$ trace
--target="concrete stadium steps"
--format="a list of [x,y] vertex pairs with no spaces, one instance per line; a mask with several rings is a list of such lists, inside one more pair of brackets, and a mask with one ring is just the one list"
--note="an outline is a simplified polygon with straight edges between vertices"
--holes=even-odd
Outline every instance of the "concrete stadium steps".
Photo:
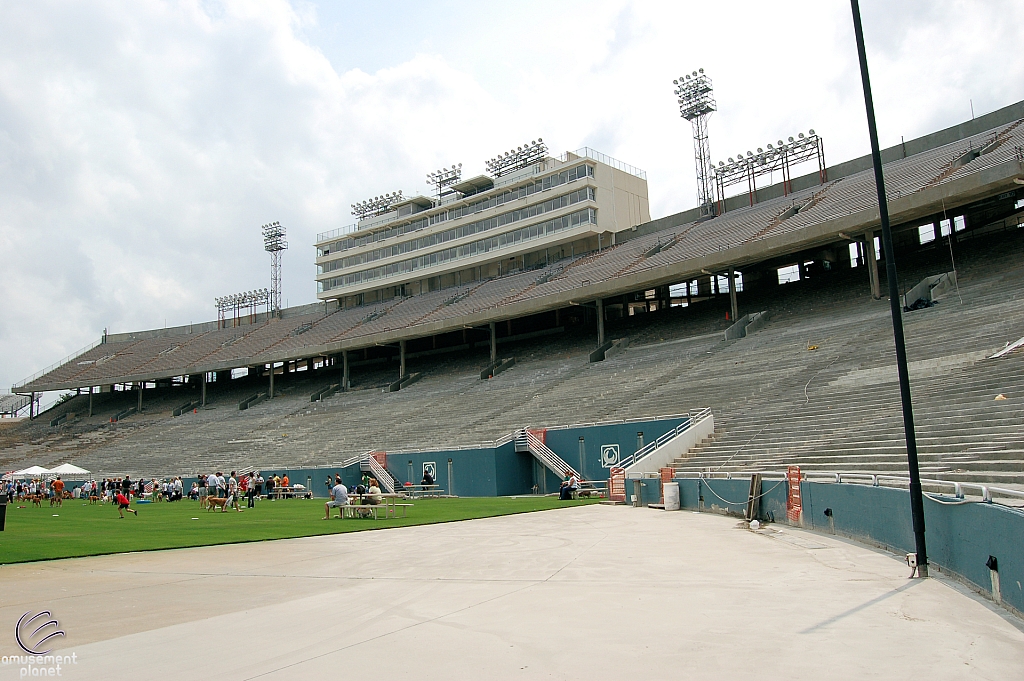
[[[68,460],[98,472],[153,475],[249,467],[326,465],[370,449],[398,450],[467,445],[492,440],[516,428],[678,413],[710,405],[719,431],[676,467],[686,471],[778,469],[792,462],[817,471],[905,472],[906,463],[888,303],[869,298],[864,267],[776,287],[757,286],[738,294],[741,311],[769,310],[770,319],[763,329],[741,340],[723,341],[721,334],[728,295],[667,311],[608,321],[608,337],[630,336],[632,343],[622,354],[593,365],[586,359],[595,342],[593,328],[569,328],[565,333],[499,345],[499,356],[516,356],[516,366],[490,380],[479,380],[478,371],[490,359],[486,348],[409,359],[408,371],[423,372],[421,381],[396,393],[381,393],[381,388],[398,376],[395,362],[352,366],[353,390],[310,404],[309,393],[338,378],[337,369],[278,377],[279,396],[239,413],[237,401],[265,387],[265,379],[210,384],[210,408],[172,419],[169,412],[194,392],[180,388],[145,392],[146,411],[119,424],[106,423],[113,411],[135,404],[135,392],[97,398],[97,416],[52,429],[41,420],[0,430],[0,461],[9,469],[35,463],[46,466]],[[923,472],[948,479],[1024,487],[1024,352],[993,360],[984,357],[1024,335],[1024,302],[1021,266],[1024,241],[1016,231],[955,244],[962,304],[954,290],[933,307],[904,315]],[[900,259],[901,279],[908,287],[928,275],[949,269],[945,245]],[[317,323],[340,331],[348,325],[346,309]],[[397,300],[393,311],[412,318],[414,299]],[[496,279],[488,299],[508,295]],[[86,398],[81,396],[60,407],[74,411]]]

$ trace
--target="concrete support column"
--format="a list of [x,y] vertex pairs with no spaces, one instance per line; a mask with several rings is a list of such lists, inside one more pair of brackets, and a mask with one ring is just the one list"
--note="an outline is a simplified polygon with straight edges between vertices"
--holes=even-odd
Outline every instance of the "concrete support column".
[[138,400],[137,411],[141,412],[143,408],[143,396],[144,382],[139,382],[138,385]]
[[30,421],[35,418],[35,405],[36,395],[33,391],[30,396]]
[[93,389],[90,385],[89,390],[89,414],[88,412],[89,417],[93,417]]
[[604,306],[603,299],[596,299],[597,328],[598,336],[598,345],[599,347],[605,343]]
[[273,400],[274,394],[274,364],[272,361],[269,365],[270,372],[269,379],[269,393],[268,398]]
[[348,390],[350,382],[348,350],[342,350],[342,390]]
[[201,406],[205,408],[206,404],[207,384],[207,372],[203,372],[201,382]]
[[731,319],[734,323],[738,320],[739,316],[736,286],[735,268],[731,267],[730,266],[728,275],[729,277],[729,289],[731,308]]
[[493,364],[497,360],[496,339],[496,325],[494,321],[489,324],[490,340],[490,360]]
[[878,268],[874,243],[874,231],[869,231],[864,234],[867,265],[869,276],[870,287],[872,298],[877,300],[881,298],[881,293]]
[[402,339],[399,343],[400,355],[400,378],[404,378],[406,375],[406,341]]

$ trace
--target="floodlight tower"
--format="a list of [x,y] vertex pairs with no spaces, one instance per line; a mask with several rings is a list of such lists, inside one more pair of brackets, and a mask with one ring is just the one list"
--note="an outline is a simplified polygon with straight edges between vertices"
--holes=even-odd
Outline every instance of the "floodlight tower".
[[436,199],[440,201],[443,196],[453,191],[450,187],[460,182],[462,171],[462,164],[460,163],[449,168],[441,168],[440,170],[427,174],[427,184],[433,186]]
[[287,230],[276,221],[262,226],[262,229],[266,251],[271,254],[271,274],[272,284],[270,292],[270,306],[275,316],[279,316],[281,308],[281,264],[282,252],[288,248],[288,244],[285,238]]
[[698,200],[702,215],[714,215],[714,207],[712,166],[709,147],[707,120],[711,113],[717,110],[711,81],[702,68],[672,82],[676,87],[674,93],[677,95],[681,116],[692,123],[698,190]]

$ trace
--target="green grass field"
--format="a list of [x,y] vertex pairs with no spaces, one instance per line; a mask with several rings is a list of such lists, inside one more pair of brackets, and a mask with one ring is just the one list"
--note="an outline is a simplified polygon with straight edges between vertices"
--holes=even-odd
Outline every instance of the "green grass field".
[[45,502],[40,509],[25,503],[8,504],[5,532],[0,532],[0,564],[117,553],[269,540],[447,522],[561,508],[594,502],[589,500],[563,501],[550,497],[521,497],[517,498],[470,498],[417,500],[406,518],[322,520],[325,499],[264,501],[241,513],[200,510],[198,502],[184,500],[180,502],[132,505],[140,513],[119,519],[116,507],[109,505],[88,505],[76,500],[67,501],[61,508],[52,508]]

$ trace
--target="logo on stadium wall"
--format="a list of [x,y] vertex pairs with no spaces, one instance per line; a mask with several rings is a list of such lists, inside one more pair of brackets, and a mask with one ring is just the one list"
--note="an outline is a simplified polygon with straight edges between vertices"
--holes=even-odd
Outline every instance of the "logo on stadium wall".
[[436,469],[436,462],[425,462],[422,464],[423,474],[429,473],[432,479],[436,481],[437,480]]
[[618,465],[620,458],[620,448],[618,444],[601,445],[601,457],[602,467],[609,468]]
[[52,615],[50,611],[45,610],[34,614],[31,610],[23,614],[16,625],[16,639],[19,645],[23,650],[31,655],[43,655],[51,651],[53,647],[47,647],[52,640],[57,637],[65,637],[65,632],[60,629],[60,624]]

